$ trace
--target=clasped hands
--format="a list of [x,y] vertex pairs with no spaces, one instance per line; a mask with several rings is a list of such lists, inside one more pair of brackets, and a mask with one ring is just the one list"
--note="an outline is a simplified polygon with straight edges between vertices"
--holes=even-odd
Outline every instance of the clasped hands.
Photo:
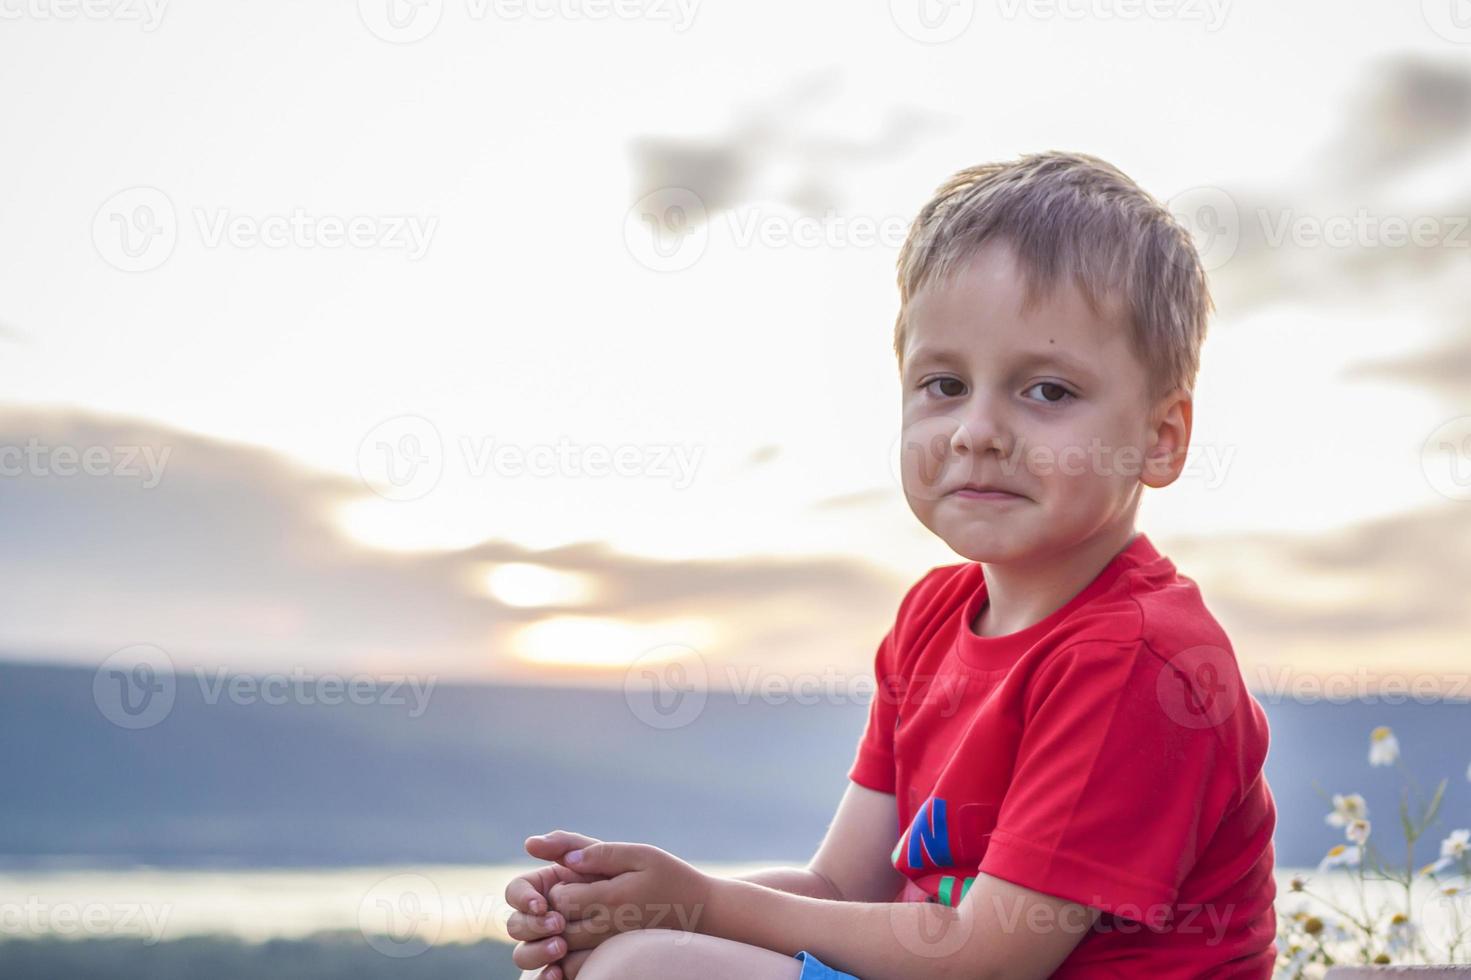
[[648,844],[602,841],[573,832],[558,830],[526,839],[525,848],[531,856],[554,863],[511,880],[504,897],[513,910],[505,926],[510,937],[518,941],[511,957],[521,970],[541,970],[537,980],[573,980],[594,948],[615,934],[645,928],[667,928],[696,932],[711,891],[711,877],[666,851]]

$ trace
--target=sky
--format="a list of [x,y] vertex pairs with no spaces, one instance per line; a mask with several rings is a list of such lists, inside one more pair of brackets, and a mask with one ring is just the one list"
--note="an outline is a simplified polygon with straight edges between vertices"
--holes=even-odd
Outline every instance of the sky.
[[[942,179],[965,165],[1053,148],[1108,158],[1193,225],[1218,308],[1201,357],[1190,468],[1176,485],[1146,494],[1138,525],[1203,589],[1255,687],[1291,674],[1414,669],[1441,677],[1465,662],[1471,561],[1471,234],[1457,218],[1471,212],[1471,28],[1463,0],[1396,5],[1160,0],[1153,18],[1106,0],[836,3],[448,0],[222,5],[103,0],[81,12],[55,0],[2,4],[0,129],[12,136],[0,188],[0,447],[39,447],[0,480],[6,580],[0,651],[12,658],[92,663],[138,643],[165,651],[172,662],[245,670],[419,671],[517,683],[619,683],[639,661],[696,655],[718,684],[742,671],[864,673],[906,587],[932,566],[960,560],[908,512],[895,472],[900,401],[890,339],[897,302],[892,266],[907,222]],[[94,453],[95,474],[69,475],[60,447]],[[1395,221],[1423,229],[1419,244],[1395,243]]]

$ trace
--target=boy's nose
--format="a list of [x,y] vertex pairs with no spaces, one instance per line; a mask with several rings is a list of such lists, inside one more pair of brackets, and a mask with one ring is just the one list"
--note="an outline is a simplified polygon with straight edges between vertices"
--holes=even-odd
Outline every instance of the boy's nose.
[[959,417],[959,422],[951,438],[951,450],[957,454],[968,453],[979,455],[994,449],[1005,455],[1011,443],[1010,429],[994,415],[987,413],[968,413]]

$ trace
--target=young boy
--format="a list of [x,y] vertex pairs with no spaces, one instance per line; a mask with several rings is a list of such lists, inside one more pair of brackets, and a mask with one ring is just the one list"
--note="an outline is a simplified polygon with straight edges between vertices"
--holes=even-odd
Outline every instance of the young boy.
[[1188,579],[1133,524],[1143,488],[1169,486],[1183,470],[1192,424],[1192,391],[1212,300],[1193,243],[1162,206],[1111,165],[1089,155],[1049,152],[963,170],[946,182],[916,218],[899,258],[900,307],[894,343],[903,388],[904,493],[917,518],[967,561],[933,568],[908,591],[874,661],[879,684],[835,820],[807,869],[772,869],[739,879],[710,877],[655,846],[602,842],[563,830],[527,840],[528,853],[555,863],[507,888],[515,964],[554,980],[639,977],[768,980],[963,978],[1269,978],[1274,960],[1273,801],[1261,770],[1269,742],[1265,715],[1244,686],[1228,639]]

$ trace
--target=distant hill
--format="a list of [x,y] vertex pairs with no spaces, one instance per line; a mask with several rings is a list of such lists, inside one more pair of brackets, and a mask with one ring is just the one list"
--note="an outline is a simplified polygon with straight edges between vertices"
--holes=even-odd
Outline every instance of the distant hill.
[[[620,690],[438,685],[418,718],[407,705],[211,703],[193,675],[181,675],[172,710],[155,726],[131,731],[109,722],[94,699],[92,670],[12,663],[0,665],[0,744],[4,745],[0,859],[9,864],[47,864],[276,867],[521,861],[524,836],[564,826],[608,839],[644,840],[695,861],[802,860],[816,848],[841,795],[867,708],[862,703],[774,704],[715,692],[688,725],[665,729],[644,722],[658,706],[630,703]],[[1466,704],[1338,705],[1264,702],[1273,730],[1267,773],[1279,807],[1277,858],[1280,865],[1313,865],[1336,838],[1310,780],[1317,778],[1328,792],[1361,791],[1368,797],[1377,833],[1396,834],[1397,772],[1367,766],[1368,731],[1379,723],[1393,726],[1422,786],[1450,775],[1443,829],[1471,825],[1471,789],[1464,776],[1471,757],[1471,713]]]

